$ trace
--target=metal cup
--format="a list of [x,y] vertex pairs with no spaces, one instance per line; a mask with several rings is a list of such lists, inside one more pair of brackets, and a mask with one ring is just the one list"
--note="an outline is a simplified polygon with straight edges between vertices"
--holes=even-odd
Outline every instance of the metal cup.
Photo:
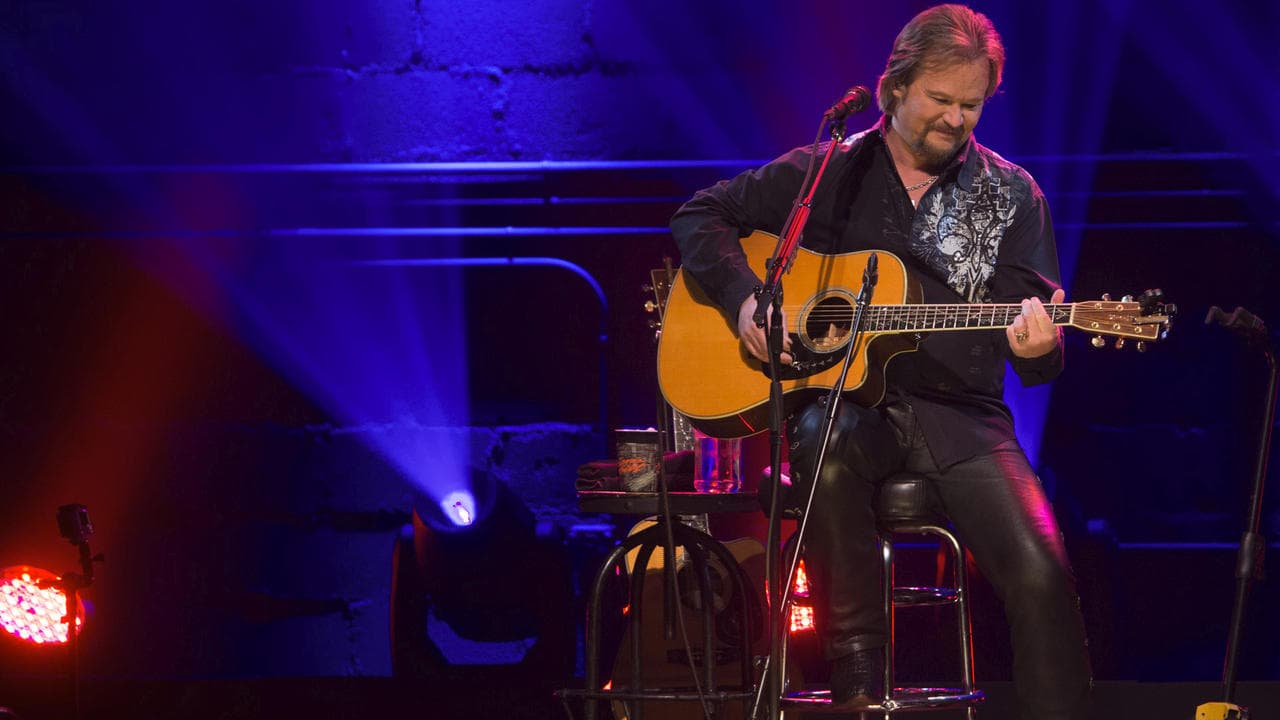
[[650,429],[619,429],[615,431],[621,489],[628,492],[656,492],[658,477],[662,460],[661,437],[659,430]]

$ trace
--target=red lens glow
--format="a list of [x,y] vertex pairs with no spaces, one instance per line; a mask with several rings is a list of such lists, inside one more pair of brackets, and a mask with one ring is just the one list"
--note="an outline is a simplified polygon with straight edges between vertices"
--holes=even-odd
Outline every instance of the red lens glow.
[[[37,644],[59,644],[67,642],[67,625],[62,621],[66,614],[66,597],[62,590],[49,584],[58,579],[53,573],[29,566],[18,566],[5,569],[0,575],[0,627],[17,638]],[[83,623],[83,607],[78,607],[76,620],[77,630]]]

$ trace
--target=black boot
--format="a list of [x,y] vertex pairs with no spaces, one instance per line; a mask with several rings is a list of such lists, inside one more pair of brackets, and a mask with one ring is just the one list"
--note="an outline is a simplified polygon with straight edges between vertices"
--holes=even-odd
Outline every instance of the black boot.
[[884,663],[882,647],[856,651],[835,660],[833,664],[830,683],[831,687],[831,701],[834,706],[864,706],[877,703],[882,699]]

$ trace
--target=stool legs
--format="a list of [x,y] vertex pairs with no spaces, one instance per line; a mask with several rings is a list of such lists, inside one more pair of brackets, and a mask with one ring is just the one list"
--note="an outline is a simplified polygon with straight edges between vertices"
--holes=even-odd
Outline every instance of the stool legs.
[[[971,619],[964,549],[955,534],[945,527],[934,525],[917,525],[908,527],[897,527],[894,531],[934,535],[946,546],[953,561],[954,583],[952,588],[939,588],[933,597],[904,593],[898,598],[893,578],[893,544],[889,533],[883,533],[882,542],[884,563],[886,623],[888,631],[888,642],[885,649],[885,717],[889,716],[889,709],[905,704],[907,697],[895,697],[894,680],[894,649],[895,645],[894,618],[896,608],[914,605],[930,605],[948,602],[954,606],[957,636],[961,657],[962,687],[964,696],[975,696]],[[976,711],[973,702],[966,702],[966,713],[969,720],[973,720]]]
[[[964,551],[957,537],[948,529],[937,525],[919,524],[905,525],[893,525],[892,532],[935,535],[949,551],[954,563],[954,584],[949,587],[927,588],[897,588],[894,581],[894,546],[890,531],[882,531],[881,544],[883,567],[883,605],[887,637],[884,653],[884,692],[879,702],[861,713],[860,717],[865,720],[877,715],[887,719],[898,712],[965,707],[968,720],[973,720],[976,712],[975,705],[983,700],[983,693],[975,689],[967,576]],[[961,655],[962,688],[929,688],[917,687],[895,688],[895,614],[898,607],[950,604],[955,607],[957,634]],[[785,693],[783,705],[786,710],[824,711],[830,709],[829,694],[805,691],[796,693]],[[785,659],[788,646],[784,641],[783,654]]]
[[[944,528],[935,528],[934,533],[942,536],[951,547],[955,563],[954,568],[957,597],[956,607],[957,615],[956,620],[962,656],[963,686],[967,693],[974,693],[974,669],[972,639],[972,624],[969,606],[969,596],[966,565],[964,551],[955,534]],[[970,704],[967,710],[967,717],[971,720],[975,717],[975,708]]]
[[[882,533],[881,541],[883,564],[883,604],[885,615],[886,641],[883,651],[884,655],[883,672],[883,698],[881,704],[885,709],[889,707],[894,694],[895,668],[895,635],[894,586],[893,541],[890,533]],[[883,717],[889,718],[890,712],[886,709]]]

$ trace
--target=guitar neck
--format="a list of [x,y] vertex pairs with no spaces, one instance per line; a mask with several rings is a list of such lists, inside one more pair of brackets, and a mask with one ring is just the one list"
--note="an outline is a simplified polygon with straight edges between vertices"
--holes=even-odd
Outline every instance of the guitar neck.
[[[911,332],[977,329],[1000,329],[1008,326],[1023,311],[1020,303],[1004,304],[936,304],[872,305],[868,307],[864,321],[866,330],[873,332]],[[1044,307],[1054,325],[1071,325],[1074,303],[1058,304],[1045,304]]]

